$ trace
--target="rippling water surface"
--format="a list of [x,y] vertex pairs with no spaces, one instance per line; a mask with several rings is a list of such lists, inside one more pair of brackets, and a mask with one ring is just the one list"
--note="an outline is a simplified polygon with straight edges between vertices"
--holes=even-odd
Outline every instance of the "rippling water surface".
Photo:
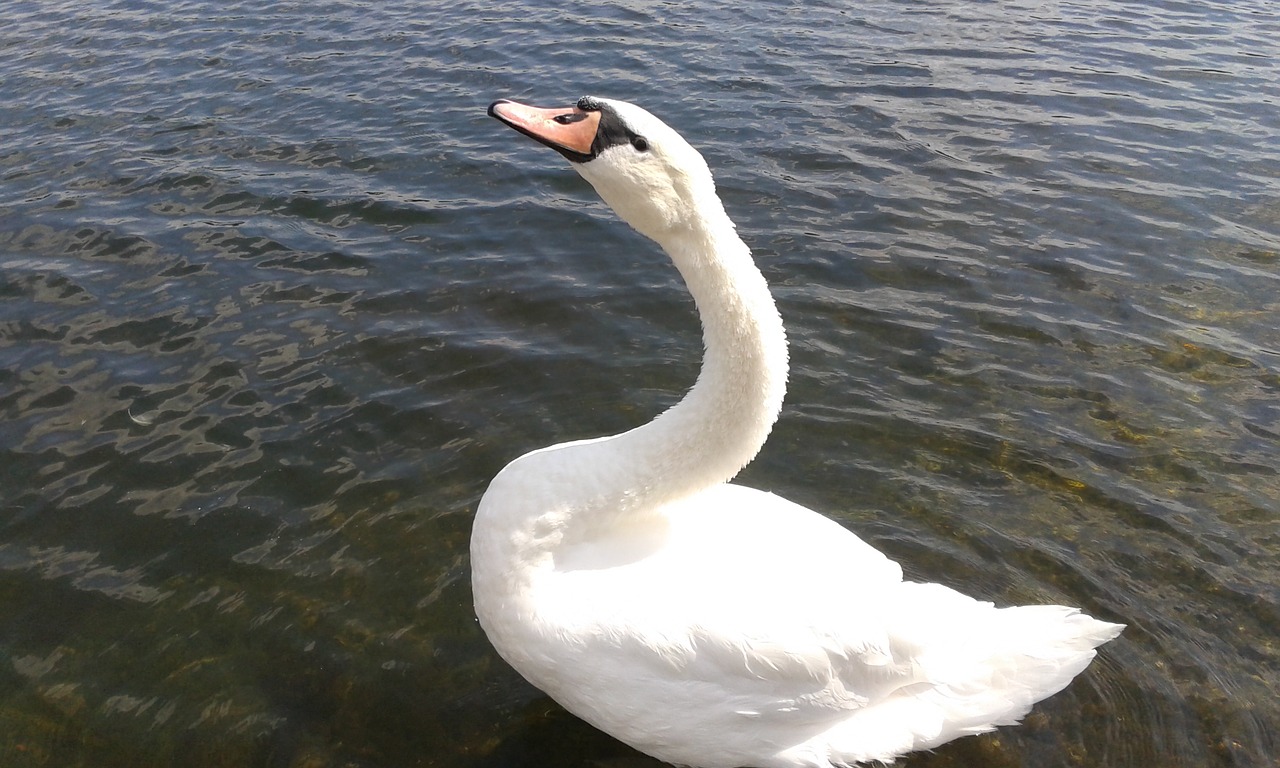
[[488,479],[510,458],[544,444],[631,428],[674,401],[695,376],[700,345],[691,305],[666,259],[615,219],[561,160],[484,116],[497,96],[559,105],[588,92],[643,103],[705,150],[729,209],[774,287],[792,339],[792,390],[772,440],[742,479],[829,513],[902,562],[912,578],[940,581],[996,602],[1065,602],[1130,626],[1068,690],[1039,705],[1023,725],[904,759],[904,766],[1269,766],[1280,765],[1280,171],[1280,6],[1273,2],[1128,2],[610,3],[557,10],[544,3],[212,3],[10,2],[0,32],[0,763],[9,766],[220,766],[599,765],[637,756],[562,712],[497,660],[472,618],[466,558],[471,516]]

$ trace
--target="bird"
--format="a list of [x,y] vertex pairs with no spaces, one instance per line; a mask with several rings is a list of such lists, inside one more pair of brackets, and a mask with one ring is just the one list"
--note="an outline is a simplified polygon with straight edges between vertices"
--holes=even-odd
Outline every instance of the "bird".
[[836,521],[777,495],[729,482],[759,452],[781,411],[788,372],[787,337],[770,289],[725,209],[706,161],[682,136],[648,111],[625,101],[585,96],[569,107],[539,108],[504,99],[492,103],[487,114],[562,155],[622,220],[665,250],[693,297],[702,325],[704,356],[696,381],[680,401],[641,426],[619,434],[556,444],[519,456],[496,474],[478,504],[470,542],[473,600],[479,624],[502,659],[566,710],[628,745],[661,761],[697,768],[825,768],[881,761],[1018,722],[1037,702],[1063,689],[1124,626],[1092,618],[1075,608],[1051,605],[997,607],[944,585],[904,580],[902,567]]

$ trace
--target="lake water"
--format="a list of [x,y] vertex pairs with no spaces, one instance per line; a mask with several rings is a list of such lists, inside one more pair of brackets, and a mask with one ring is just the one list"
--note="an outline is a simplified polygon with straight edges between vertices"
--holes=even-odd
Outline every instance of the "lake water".
[[824,511],[902,562],[911,578],[939,581],[1002,604],[1057,601],[1130,626],[1069,689],[1038,706],[1024,724],[900,761],[903,766],[1280,766],[1280,5],[1274,2],[841,2],[653,3],[54,2],[9,2],[0,35],[0,746],[3,766],[628,766],[641,757],[562,712],[496,658],[472,617],[467,555],[471,516],[489,478],[508,460],[537,446],[632,428],[673,402],[696,376],[700,343],[691,304],[666,258],[616,220],[560,158],[484,115],[499,96],[556,106],[588,93],[634,101],[662,116],[705,152],[728,208],[773,287],[793,343],[788,403],[767,447],[740,479]]

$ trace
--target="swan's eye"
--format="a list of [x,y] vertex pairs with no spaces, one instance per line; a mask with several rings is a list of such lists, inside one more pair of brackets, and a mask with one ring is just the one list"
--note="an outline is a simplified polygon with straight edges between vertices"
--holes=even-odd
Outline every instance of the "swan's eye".
[[631,142],[636,151],[645,152],[649,149],[649,142],[642,136],[637,135],[632,138]]

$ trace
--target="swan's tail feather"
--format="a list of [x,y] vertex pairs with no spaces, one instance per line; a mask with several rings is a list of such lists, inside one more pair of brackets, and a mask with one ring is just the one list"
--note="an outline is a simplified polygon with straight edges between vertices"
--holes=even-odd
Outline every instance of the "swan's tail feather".
[[[967,668],[943,668],[929,677],[937,683],[926,698],[943,714],[943,728],[931,738],[924,733],[915,748],[930,748],[959,735],[991,731],[994,727],[1015,724],[1038,702],[1060,691],[1088,666],[1096,654],[1096,647],[1116,637],[1125,627],[1094,619],[1076,609],[1059,606],[1024,606],[994,610],[996,620],[984,626],[980,637],[971,637],[972,647],[984,649],[981,657],[967,659]],[[948,649],[949,663],[965,663]]]
[[1034,704],[1064,689],[1096,656],[1096,647],[1118,636],[1124,626],[1096,620],[1075,609],[1059,606],[1027,606],[998,609],[934,585],[921,585],[947,591],[969,603],[966,620],[941,629],[936,623],[932,629],[933,643],[914,644],[913,654],[925,683],[915,683],[881,702],[859,712],[808,745],[825,742],[828,763],[845,765],[875,761],[888,762],[909,751],[932,748],[958,737],[989,732],[999,726],[1016,724]]

